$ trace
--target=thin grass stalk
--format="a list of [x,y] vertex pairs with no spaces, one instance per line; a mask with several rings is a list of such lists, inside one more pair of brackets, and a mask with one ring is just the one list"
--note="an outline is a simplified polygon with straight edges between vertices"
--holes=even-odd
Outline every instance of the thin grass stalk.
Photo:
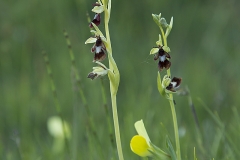
[[84,107],[87,113],[88,123],[89,121],[90,126],[89,130],[91,131],[93,135],[96,139],[96,141],[98,144],[98,151],[103,158],[103,154],[100,147],[101,145],[100,140],[96,133],[96,129],[95,124],[93,120],[93,117],[88,106],[87,100],[83,91],[81,84],[80,76],[77,68],[76,65],[75,57],[73,53],[72,48],[71,42],[69,38],[69,36],[66,30],[63,30],[64,34],[69,51],[70,60],[71,60],[72,69],[74,73],[78,90],[80,96]]
[[[219,117],[215,115],[203,101],[199,98],[198,97],[198,101],[202,104],[203,108],[207,111],[220,128],[221,129],[223,129],[225,126],[223,122],[221,121]],[[225,135],[228,141],[231,146],[231,147],[235,152],[239,159],[240,156],[240,152],[239,154],[238,148],[232,139],[232,137],[226,132],[224,132]]]
[[47,70],[47,72],[50,78],[51,88],[53,95],[55,106],[58,116],[61,118],[61,122],[63,127],[63,132],[64,136],[65,144],[68,154],[70,154],[70,150],[68,141],[66,135],[66,130],[64,128],[64,121],[63,119],[61,107],[59,101],[57,94],[55,83],[53,79],[53,76],[51,67],[49,61],[49,59],[45,51],[42,52],[43,55]]

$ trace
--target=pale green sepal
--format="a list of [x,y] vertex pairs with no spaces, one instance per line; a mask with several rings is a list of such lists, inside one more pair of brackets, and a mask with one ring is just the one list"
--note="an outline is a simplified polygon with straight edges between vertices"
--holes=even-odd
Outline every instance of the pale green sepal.
[[162,25],[160,23],[160,19],[158,15],[154,14],[152,14],[153,19],[158,26]]
[[95,30],[91,29],[90,32],[95,35],[97,34]]
[[165,92],[169,94],[178,93],[176,92],[175,92],[165,89]]
[[170,23],[167,28],[166,31],[165,35],[167,38],[170,33],[173,25],[173,18],[172,16]]
[[161,17],[161,13],[160,12],[158,16],[160,20]]
[[92,24],[93,26],[96,31],[96,35],[100,35],[102,39],[103,36],[105,39],[106,39],[103,34],[99,29],[93,22]]
[[98,13],[102,13],[104,10],[104,6],[95,6],[92,10],[93,12]]
[[98,0],[98,3],[102,6],[103,5],[101,1],[102,0]]
[[163,46],[162,48],[165,52],[169,53],[170,52],[170,48],[167,46]]
[[163,28],[167,28],[168,26],[168,25],[165,18],[161,18],[160,21],[160,23]]
[[108,74],[109,70],[105,65],[98,61],[95,61],[95,63],[96,63],[100,66],[93,67],[93,71],[92,72],[88,74],[88,78],[91,78],[93,80],[99,77],[106,76],[104,75]]
[[156,146],[152,143],[150,141],[150,145],[152,149],[152,150],[153,151],[149,150],[153,155],[154,158],[156,159],[167,160],[171,160],[171,156]]
[[156,45],[159,46],[163,46],[161,34],[159,34],[159,39],[160,40],[156,41]]
[[103,68],[99,66],[95,67],[93,67],[93,72],[91,73],[96,73],[97,75],[97,77],[96,78],[100,76],[105,76],[108,72],[108,70]]
[[170,140],[168,136],[166,136],[166,145],[170,152],[170,153],[172,160],[177,160],[177,157],[174,149]]
[[92,37],[88,38],[85,42],[85,44],[91,43],[95,43],[97,39],[98,38]]
[[158,90],[160,94],[164,96],[165,94],[165,90],[163,89],[161,79],[160,72],[158,72],[157,81]]
[[163,79],[162,86],[164,89],[168,86],[169,86],[169,85],[171,82],[171,80],[168,75],[165,75]]
[[92,24],[93,26],[96,31],[95,30],[95,35],[98,36],[100,35],[101,39],[104,43],[104,44],[106,47],[107,49],[109,45],[108,44],[106,39],[103,34],[99,29],[93,22]]
[[150,55],[155,54],[159,51],[159,48],[152,48],[150,51]]

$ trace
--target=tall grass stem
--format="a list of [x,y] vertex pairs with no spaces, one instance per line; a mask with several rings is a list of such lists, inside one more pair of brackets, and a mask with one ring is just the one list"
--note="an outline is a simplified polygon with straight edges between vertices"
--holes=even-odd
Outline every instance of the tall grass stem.
[[58,115],[61,119],[61,122],[63,127],[63,131],[64,137],[66,148],[68,153],[70,154],[70,150],[68,141],[66,135],[66,130],[64,128],[64,121],[63,119],[61,107],[59,101],[57,94],[55,83],[53,79],[53,77],[52,70],[50,65],[48,56],[45,51],[42,51],[43,57],[46,65],[47,71],[48,74],[50,78],[51,88],[53,95],[54,100],[56,109]]
[[[91,131],[93,135],[96,139],[96,141],[98,145],[99,146],[101,146],[100,140],[96,133],[96,129],[92,114],[91,113],[89,108],[88,105],[85,95],[82,88],[81,83],[80,76],[77,68],[76,65],[75,57],[73,53],[72,48],[71,42],[69,38],[69,36],[66,30],[63,30],[63,31],[66,41],[69,51],[70,60],[71,60],[72,69],[74,72],[75,78],[77,83],[77,87],[84,107],[87,113],[88,121],[90,125],[90,126],[89,130]],[[103,154],[100,148],[98,147],[98,151],[102,156]]]

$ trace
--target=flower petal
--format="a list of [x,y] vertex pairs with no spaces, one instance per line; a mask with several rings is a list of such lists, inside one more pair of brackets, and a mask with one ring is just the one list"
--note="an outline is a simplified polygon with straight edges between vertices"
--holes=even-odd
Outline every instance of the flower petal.
[[150,139],[148,135],[144,125],[143,120],[139,120],[141,121],[137,121],[134,125],[135,125],[135,128],[139,135],[145,138],[149,146],[150,146]]
[[98,77],[99,76],[95,73],[92,72],[88,74],[87,78],[89,78],[93,80],[94,79]]
[[92,37],[88,38],[85,42],[85,44],[91,43],[95,43],[97,39],[98,38]]
[[92,10],[93,12],[98,13],[102,13],[104,10],[104,6],[95,6]]
[[167,46],[163,46],[162,48],[165,52],[169,53],[170,52],[170,48]]
[[160,16],[155,14],[152,14],[153,19],[158,26],[162,25],[160,23]]
[[90,28],[93,28],[93,24],[92,26],[93,22],[96,26],[100,25],[101,21],[101,18],[100,13],[96,13],[92,21],[89,25]]
[[159,51],[159,48],[152,48],[150,51],[150,55],[155,54]]
[[162,71],[164,67],[166,70],[170,68],[171,64],[171,62],[169,60],[165,59],[165,61],[161,62],[163,61],[159,61],[158,65],[159,71]]
[[145,138],[144,137],[139,135],[135,135],[131,140],[130,145],[132,151],[136,154],[142,157],[151,156],[152,154],[148,151],[150,148],[150,147],[147,142]]
[[165,35],[167,38],[170,33],[173,25],[173,18],[172,16],[170,23],[167,28],[166,31]]
[[101,52],[97,53],[94,54],[94,61],[102,61],[106,58],[106,54],[105,51],[101,50]]

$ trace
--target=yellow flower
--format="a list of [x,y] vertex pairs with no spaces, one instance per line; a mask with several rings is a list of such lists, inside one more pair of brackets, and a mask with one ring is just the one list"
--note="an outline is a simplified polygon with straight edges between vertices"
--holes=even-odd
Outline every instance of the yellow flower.
[[150,151],[152,151],[152,149],[150,145],[150,138],[149,138],[145,128],[144,124],[142,120],[135,122],[135,129],[137,130],[138,134],[139,135],[135,135],[131,140],[130,145],[131,150],[136,154],[142,157],[150,156],[152,155]]
[[136,154],[142,157],[151,156],[151,153],[149,151],[150,147],[147,142],[145,138],[139,135],[135,135],[131,140],[130,145],[132,151]]
[[153,144],[152,144],[144,126],[144,124],[142,120],[135,122],[135,129],[137,130],[138,134],[138,135],[133,136],[133,137],[130,142],[130,147],[133,152],[138,155],[142,157],[146,157],[149,156],[155,159],[167,160],[171,160],[171,156],[164,151]]

